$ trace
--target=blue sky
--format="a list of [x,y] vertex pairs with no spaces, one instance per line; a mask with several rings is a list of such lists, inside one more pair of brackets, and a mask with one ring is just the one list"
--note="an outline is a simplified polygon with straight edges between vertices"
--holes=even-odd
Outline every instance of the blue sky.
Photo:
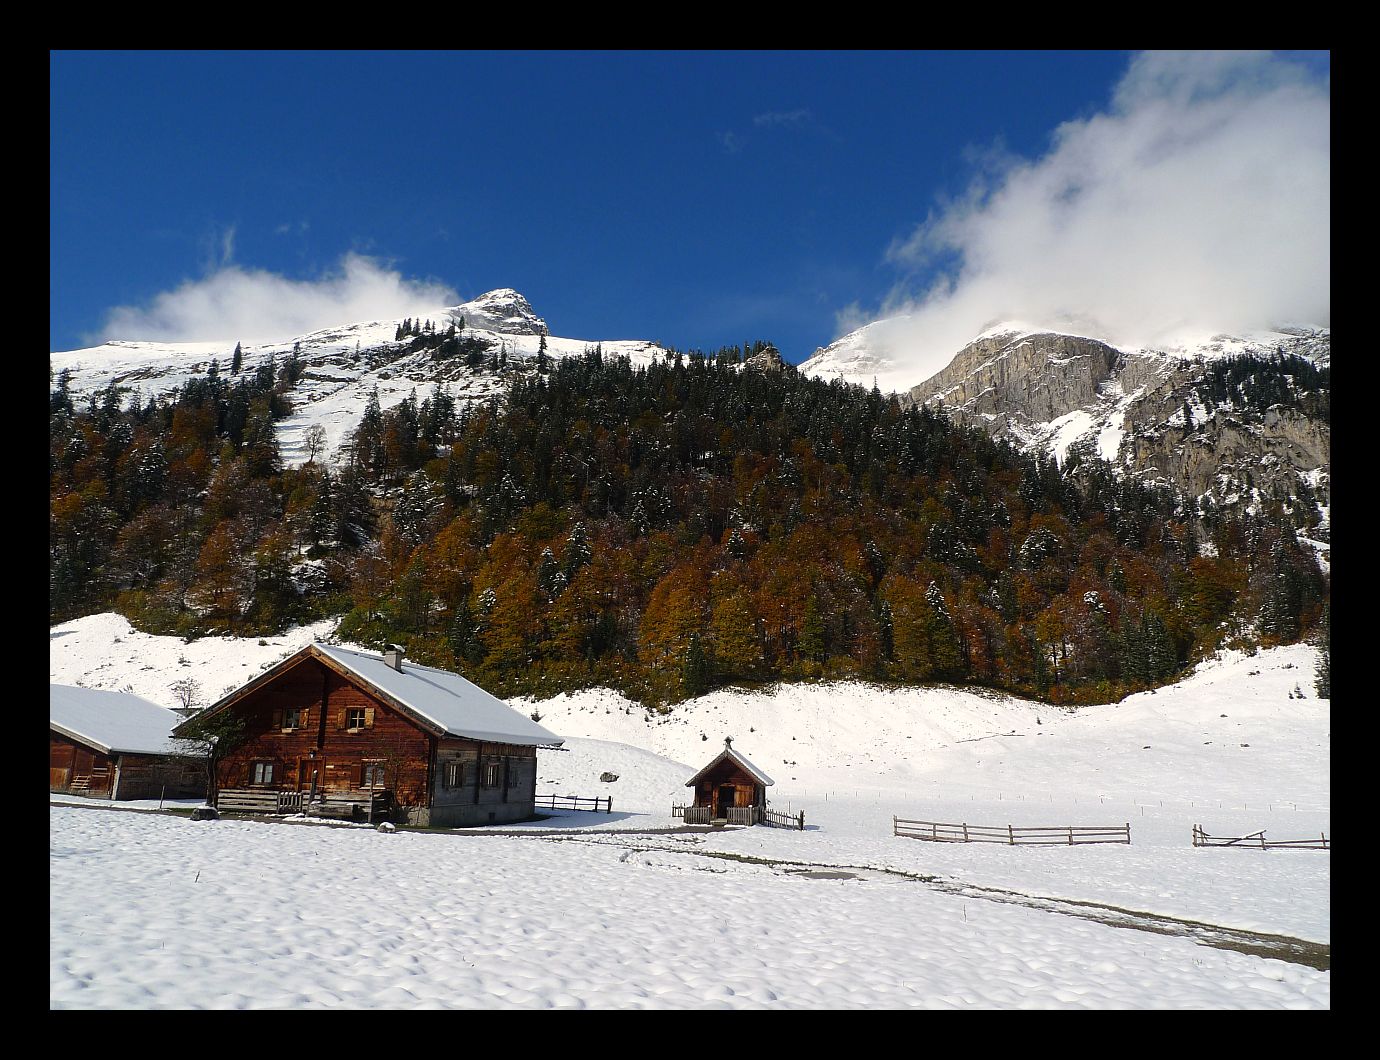
[[[976,259],[974,242],[933,236],[993,197],[1017,173],[1051,155],[1060,123],[1094,123],[1111,108],[1135,61],[1127,53],[52,53],[50,57],[50,343],[67,350],[104,338],[148,337],[110,330],[154,326],[156,299],[192,290],[229,270],[254,282],[299,281],[298,293],[340,277],[348,254],[371,258],[370,280],[448,289],[464,300],[498,286],[522,290],[556,334],[587,338],[647,338],[689,349],[771,338],[791,361],[802,360],[845,328],[932,290],[935,280]],[[1326,94],[1327,57],[1292,57],[1288,81]],[[183,338],[235,339],[212,331],[233,327],[209,313],[178,318]],[[347,296],[351,311],[369,304],[369,288]]]

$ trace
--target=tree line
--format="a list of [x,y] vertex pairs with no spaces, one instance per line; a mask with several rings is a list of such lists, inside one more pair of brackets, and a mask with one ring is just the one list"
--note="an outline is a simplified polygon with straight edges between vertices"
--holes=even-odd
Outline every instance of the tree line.
[[1324,614],[1327,580],[1283,513],[1206,518],[1176,495],[1120,477],[1091,457],[1068,469],[868,389],[742,366],[751,345],[704,356],[674,352],[644,368],[592,348],[582,356],[551,359],[512,380],[503,398],[460,406],[440,387],[383,411],[373,396],[338,466],[282,467],[272,427],[291,394],[280,369],[232,384],[212,374],[161,400],[121,402],[114,390],[74,404],[60,379],[51,404],[51,620],[114,607],[149,632],[268,634],[296,622],[343,613],[339,635],[365,643],[402,642],[414,659],[460,671],[501,694],[544,694],[593,685],[613,686],[647,702],[670,702],[723,684],[821,678],[977,684],[1063,702],[1103,701],[1164,682],[1226,641],[1285,642],[1309,635]]

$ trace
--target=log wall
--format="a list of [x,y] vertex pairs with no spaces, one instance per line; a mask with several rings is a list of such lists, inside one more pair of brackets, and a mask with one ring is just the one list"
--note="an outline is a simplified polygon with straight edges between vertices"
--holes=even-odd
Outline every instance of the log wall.
[[[244,719],[251,738],[218,764],[218,783],[225,788],[252,788],[255,762],[271,761],[276,765],[273,787],[309,791],[314,770],[318,790],[339,791],[362,788],[366,761],[380,763],[387,786],[397,806],[418,806],[427,804],[432,737],[396,711],[313,658],[306,658],[262,688],[254,690],[229,708]],[[353,732],[348,725],[350,709],[364,710],[366,724]],[[292,708],[304,713],[300,727],[286,730],[285,722]]]

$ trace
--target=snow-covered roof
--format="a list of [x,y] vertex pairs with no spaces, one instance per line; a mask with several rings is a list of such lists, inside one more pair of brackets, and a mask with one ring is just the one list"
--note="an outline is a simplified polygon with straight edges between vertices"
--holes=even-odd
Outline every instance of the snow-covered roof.
[[311,649],[349,671],[450,735],[483,741],[533,746],[559,746],[564,740],[459,674],[403,660],[401,673],[384,661],[381,656],[314,642]]
[[708,764],[686,782],[686,786],[693,786],[705,775],[721,762],[725,760],[730,760],[738,765],[761,783],[768,786],[773,785],[774,781],[759,768],[754,765],[747,757],[732,748],[731,737],[725,739],[725,749]]
[[133,694],[78,687],[50,684],[50,722],[53,729],[106,753],[134,753],[157,754],[185,753],[185,749],[170,741],[171,730],[184,719],[172,711]]

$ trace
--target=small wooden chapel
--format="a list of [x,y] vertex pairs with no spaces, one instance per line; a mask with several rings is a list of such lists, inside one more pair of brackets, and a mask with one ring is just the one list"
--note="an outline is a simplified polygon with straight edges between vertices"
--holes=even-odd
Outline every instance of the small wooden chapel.
[[710,762],[686,782],[686,786],[694,789],[694,803],[685,810],[686,824],[709,823],[718,820],[733,824],[756,824],[762,817],[767,801],[767,788],[775,782],[742,754],[732,748],[732,737],[726,737],[723,750]]

